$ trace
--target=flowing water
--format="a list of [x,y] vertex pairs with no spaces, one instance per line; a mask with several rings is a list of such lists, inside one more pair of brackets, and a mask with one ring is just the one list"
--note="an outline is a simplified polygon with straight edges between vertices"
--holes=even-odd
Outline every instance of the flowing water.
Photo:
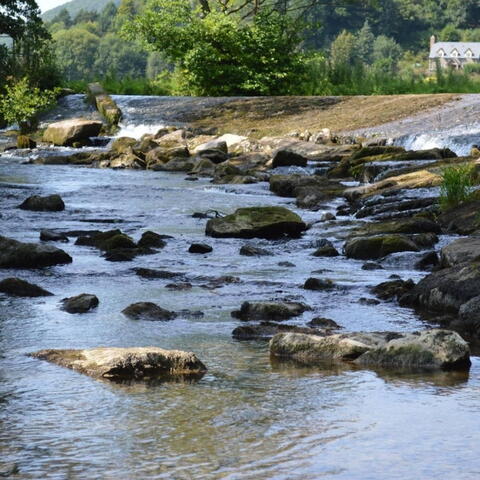
[[[238,255],[243,240],[204,238],[205,221],[192,218],[193,212],[213,209],[228,213],[241,206],[284,205],[296,210],[292,201],[271,195],[265,183],[242,186],[213,186],[206,180],[186,181],[184,175],[159,172],[101,170],[75,167],[24,165],[21,158],[11,154],[0,157],[0,234],[21,240],[37,242],[40,229],[82,230],[118,228],[137,239],[146,229],[173,236],[157,254],[138,257],[132,262],[110,263],[95,249],[70,243],[60,245],[74,258],[73,264],[36,271],[3,270],[2,277],[17,276],[38,284],[56,295],[38,300],[0,296],[0,462],[16,462],[21,472],[14,478],[35,479],[336,479],[472,479],[480,476],[480,461],[477,451],[480,434],[480,360],[474,357],[470,373],[409,374],[348,368],[310,369],[270,361],[267,343],[233,341],[231,331],[241,323],[229,315],[245,300],[291,299],[304,301],[315,309],[292,322],[302,326],[315,315],[332,318],[348,330],[414,330],[426,327],[411,311],[387,302],[373,307],[358,302],[361,297],[369,297],[368,288],[386,280],[393,273],[418,281],[424,274],[413,269],[416,254],[393,255],[380,271],[364,271],[359,261],[312,257],[316,239],[329,238],[340,249],[346,229],[355,219],[341,216],[336,224],[315,224],[301,240],[277,241],[256,240],[248,242],[274,251],[271,257],[251,258]],[[24,354],[44,348],[86,348],[100,346],[156,346],[194,351],[208,367],[208,372],[199,382],[116,384],[98,381],[66,369],[28,357]],[[133,321],[123,317],[120,310],[137,301],[152,301],[170,310],[202,311],[203,316],[184,313],[172,322]],[[60,193],[68,207],[61,213],[28,212],[14,208],[29,195]],[[193,285],[192,291],[175,291],[165,288],[171,280],[143,280],[132,271],[137,266],[182,272]],[[60,299],[84,292],[97,294],[101,302],[97,310],[84,315],[70,315],[58,309]],[[336,281],[340,288],[330,292],[311,292],[300,288],[306,278],[316,273]],[[193,255],[186,253],[191,241],[206,241],[214,247],[210,255]],[[226,275],[239,276],[240,282],[213,289],[204,286],[212,278]],[[127,117],[130,126],[149,124],[132,108]],[[324,212],[298,211],[306,221],[317,221]],[[146,99],[132,97],[123,101],[134,105]],[[150,124],[163,124],[160,114]],[[287,260],[295,266],[280,266]],[[328,211],[337,209],[334,201]]]

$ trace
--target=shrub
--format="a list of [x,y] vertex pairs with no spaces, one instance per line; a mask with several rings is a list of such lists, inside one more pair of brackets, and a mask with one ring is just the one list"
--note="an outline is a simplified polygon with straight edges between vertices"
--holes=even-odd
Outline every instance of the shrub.
[[54,104],[58,93],[57,89],[50,91],[42,91],[38,88],[29,86],[31,85],[26,77],[17,81],[14,81],[7,85],[5,95],[0,97],[0,117],[3,117],[8,124],[18,124],[22,133],[26,133],[31,130],[36,126],[36,120],[38,113],[48,108]]
[[447,210],[456,206],[466,201],[471,197],[476,178],[476,174],[475,165],[471,163],[457,166],[450,166],[443,169],[442,174],[442,183],[440,189],[440,205],[442,210]]

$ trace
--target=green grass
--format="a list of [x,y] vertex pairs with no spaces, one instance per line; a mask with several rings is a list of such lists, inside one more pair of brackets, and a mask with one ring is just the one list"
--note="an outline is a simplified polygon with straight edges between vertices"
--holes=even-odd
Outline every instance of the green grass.
[[472,163],[462,165],[446,167],[442,171],[442,183],[440,189],[440,206],[443,211],[448,210],[457,206],[467,201],[471,198],[473,191],[473,187],[476,182],[476,172],[475,165]]

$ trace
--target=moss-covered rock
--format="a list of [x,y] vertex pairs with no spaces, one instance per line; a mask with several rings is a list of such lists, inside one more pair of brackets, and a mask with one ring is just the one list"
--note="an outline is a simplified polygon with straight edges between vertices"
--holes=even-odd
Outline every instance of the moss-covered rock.
[[420,250],[418,246],[410,239],[404,235],[394,234],[389,235],[383,235],[368,237],[356,237],[347,241],[344,247],[346,256],[350,258],[366,260],[371,259],[377,259],[382,258],[392,253],[408,251],[416,252]]
[[306,230],[307,226],[297,214],[283,207],[251,207],[238,209],[233,214],[220,218],[211,219],[207,222],[206,229],[206,234],[213,237],[226,238],[230,237],[243,238],[280,238],[284,236],[294,237],[298,237]]

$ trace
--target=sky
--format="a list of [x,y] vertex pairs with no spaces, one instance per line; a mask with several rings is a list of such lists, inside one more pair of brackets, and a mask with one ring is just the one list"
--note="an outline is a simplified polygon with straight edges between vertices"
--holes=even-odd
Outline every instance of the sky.
[[37,0],[37,4],[38,4],[42,12],[44,12],[53,8],[57,6],[68,2],[68,0]]

